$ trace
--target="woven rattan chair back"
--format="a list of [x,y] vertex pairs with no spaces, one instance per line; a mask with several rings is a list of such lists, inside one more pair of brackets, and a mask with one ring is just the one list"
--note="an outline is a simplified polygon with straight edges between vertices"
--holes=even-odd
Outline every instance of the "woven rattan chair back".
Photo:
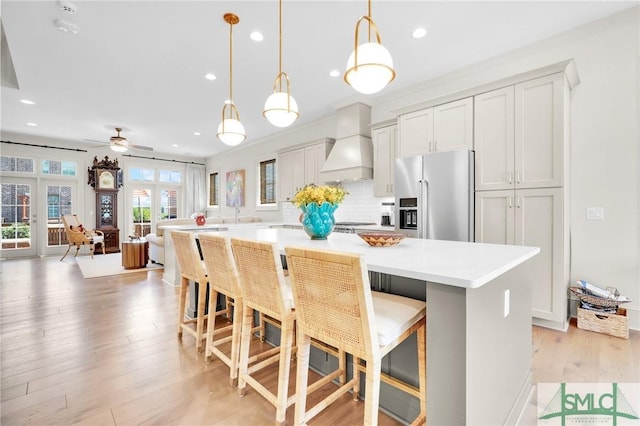
[[364,358],[366,353],[372,353],[378,350],[377,335],[373,333],[370,326],[373,315],[373,308],[366,269],[361,256],[351,254],[311,251],[287,247],[287,263],[292,279],[292,284],[296,306],[296,316],[298,327],[302,327],[307,335],[335,347],[339,347],[354,355]]
[[238,274],[232,251],[230,240],[225,237],[213,234],[200,233],[198,238],[202,255],[208,275],[210,285],[218,291],[234,299],[239,296],[240,292],[238,281]]
[[231,242],[240,278],[240,283],[244,300],[248,306],[276,319],[280,319],[290,313],[292,308],[283,271],[277,244],[237,238],[232,238]]
[[169,231],[174,245],[176,257],[181,276],[189,280],[206,283],[206,274],[193,232],[181,231]]

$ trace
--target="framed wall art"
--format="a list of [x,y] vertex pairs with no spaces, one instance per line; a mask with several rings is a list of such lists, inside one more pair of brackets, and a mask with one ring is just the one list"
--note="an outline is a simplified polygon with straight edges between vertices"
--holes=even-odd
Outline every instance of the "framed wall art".
[[245,200],[244,201],[245,196],[244,192],[245,186],[245,169],[227,172],[226,177],[226,202],[227,206],[244,206]]

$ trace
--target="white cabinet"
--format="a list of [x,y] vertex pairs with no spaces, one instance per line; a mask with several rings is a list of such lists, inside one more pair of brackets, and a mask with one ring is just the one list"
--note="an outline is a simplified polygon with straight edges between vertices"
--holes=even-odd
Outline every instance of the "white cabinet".
[[394,174],[396,150],[397,138],[397,125],[393,125],[372,130],[373,152],[374,170],[373,168],[374,190],[374,196],[381,197],[389,197],[394,195]]
[[279,190],[279,200],[289,200],[294,196],[298,189],[305,185],[305,161],[304,150],[300,149],[279,154],[278,163],[278,172],[277,183]]
[[473,149],[473,98],[470,97],[405,114],[400,116],[399,153],[398,157],[405,157],[461,149]]
[[564,233],[563,188],[541,188],[534,189],[476,192],[476,212],[475,225],[477,242],[541,247],[540,253],[525,264],[528,276],[534,277],[532,292],[532,315],[537,318],[561,324],[566,321],[567,311],[566,281],[567,275],[564,259],[565,243]]
[[319,185],[323,183],[320,179],[320,172],[333,145],[333,143],[320,143],[304,148],[305,168],[304,172],[305,178],[304,185],[314,183]]
[[476,154],[476,190],[491,190],[521,188],[556,187],[563,185],[564,139],[566,113],[564,103],[565,88],[562,74],[554,74],[478,95],[474,99],[474,138]]
[[320,171],[330,151],[334,144],[334,140],[328,138],[318,142],[308,144],[279,153],[278,160],[278,199],[281,201],[287,201],[291,199],[299,189],[310,183],[321,184],[319,176]]

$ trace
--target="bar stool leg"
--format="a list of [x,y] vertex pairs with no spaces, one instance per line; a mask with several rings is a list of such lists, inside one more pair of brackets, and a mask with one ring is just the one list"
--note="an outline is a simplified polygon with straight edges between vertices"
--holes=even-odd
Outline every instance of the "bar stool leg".
[[244,397],[246,385],[246,380],[243,378],[247,375],[248,368],[249,348],[251,335],[251,331],[253,324],[253,309],[245,305],[243,307],[240,351],[238,385],[238,394],[240,397]]
[[185,309],[188,284],[188,280],[182,276],[180,287],[178,307],[178,337],[179,341],[182,341],[183,331],[183,326],[185,314]]
[[243,309],[242,304],[243,303],[241,299],[236,298],[234,301],[233,314],[232,339],[232,345],[230,357],[231,361],[230,382],[231,386],[236,386],[238,382],[238,376],[240,352],[241,328],[243,319],[242,314]]
[[[206,296],[208,285],[207,283],[198,283],[198,299],[196,325],[196,348],[198,353],[201,353],[203,350],[203,345],[202,338],[204,335],[204,325],[206,317],[205,312]],[[215,306],[211,316],[215,322]]]
[[[212,352],[215,330],[215,315],[212,320],[207,323],[206,341],[205,350],[205,363],[207,364],[211,363],[212,359]],[[218,292],[210,286],[208,309],[209,313],[215,312],[218,295]]]
[[296,399],[294,415],[294,423],[296,426],[305,424],[308,377],[310,357],[310,346],[311,338],[301,333],[298,333],[297,338],[297,357],[296,390]]
[[368,359],[366,362],[366,373],[365,396],[365,413],[364,424],[369,425],[378,425],[378,420],[379,396],[380,391],[381,369],[381,364],[380,360],[374,359]]
[[276,424],[284,425],[287,406],[287,397],[290,369],[292,349],[294,334],[294,318],[282,320],[279,366],[276,413]]

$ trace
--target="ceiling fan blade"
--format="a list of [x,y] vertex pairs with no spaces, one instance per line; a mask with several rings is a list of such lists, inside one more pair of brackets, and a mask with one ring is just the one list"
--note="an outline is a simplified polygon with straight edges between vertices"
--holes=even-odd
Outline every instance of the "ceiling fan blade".
[[[150,147],[128,143],[127,144],[127,148],[138,150],[149,151],[153,151],[155,150],[151,147]],[[92,139],[90,139],[84,138],[85,141],[98,143],[104,145],[111,145],[112,142],[108,141],[104,141]]]
[[132,144],[128,144],[128,147],[132,149],[142,150],[149,151],[153,151],[155,150],[151,147],[144,146]]

